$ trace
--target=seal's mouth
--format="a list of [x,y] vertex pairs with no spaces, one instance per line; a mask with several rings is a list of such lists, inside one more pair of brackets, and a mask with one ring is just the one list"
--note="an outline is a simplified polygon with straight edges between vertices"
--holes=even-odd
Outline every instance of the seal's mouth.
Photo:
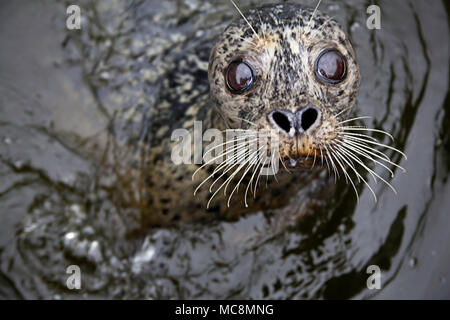
[[292,158],[291,157],[279,159],[283,167],[287,170],[292,170],[311,169],[315,167],[316,165],[321,166],[323,162],[321,156],[307,155],[303,155],[298,157]]
[[[288,135],[280,135],[272,131],[262,132],[256,130],[238,129],[225,130],[227,134],[231,132],[234,138],[209,149],[206,155],[214,150],[218,151],[218,156],[212,157],[196,170],[193,175],[207,166],[212,165],[219,157],[225,159],[214,167],[198,186],[194,194],[208,181],[212,181],[209,189],[212,194],[207,204],[207,208],[214,197],[222,190],[225,195],[229,192],[227,204],[229,206],[232,197],[247,177],[244,193],[244,202],[247,207],[247,195],[252,192],[255,198],[258,184],[262,175],[276,175],[280,167],[289,171],[310,170],[316,167],[326,167],[330,175],[334,174],[336,180],[341,177],[345,178],[346,182],[352,186],[359,201],[359,194],[354,182],[363,182],[377,200],[375,192],[367,180],[371,177],[375,182],[382,181],[396,193],[395,188],[382,176],[371,168],[367,162],[377,165],[385,169],[393,179],[395,169],[406,170],[398,164],[385,152],[380,151],[377,147],[383,148],[406,159],[406,155],[401,151],[385,143],[369,134],[376,134],[393,139],[392,135],[380,129],[369,128],[363,125],[348,123],[364,119],[368,117],[357,117],[333,123],[329,121],[323,123],[313,131],[305,131],[295,135],[295,140]],[[234,187],[230,185],[235,180]]]
[[311,169],[317,166],[323,166],[324,162],[324,158],[327,154],[327,150],[326,143],[329,141],[322,141],[313,135],[307,134],[297,134],[295,137],[296,140],[294,144],[286,148],[282,148],[284,152],[281,152],[280,161],[280,165],[289,171],[299,169]]

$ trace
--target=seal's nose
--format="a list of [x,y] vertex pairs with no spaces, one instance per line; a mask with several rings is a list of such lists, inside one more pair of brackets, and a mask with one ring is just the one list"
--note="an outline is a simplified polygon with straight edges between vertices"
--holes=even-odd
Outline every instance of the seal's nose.
[[312,105],[310,105],[305,108],[299,111],[295,114],[296,118],[296,126],[299,132],[305,132],[310,131],[316,128],[320,125],[321,121],[321,114],[320,110],[316,107]]
[[272,111],[269,115],[269,119],[273,126],[280,131],[286,133],[289,137],[293,137],[295,134],[296,129],[295,131],[296,116],[292,112],[285,110],[274,110],[276,111]]
[[309,132],[316,128],[320,125],[321,121],[321,113],[319,109],[312,105],[310,105],[305,108],[303,108],[295,113],[295,114],[287,110],[276,110],[272,111],[269,115],[269,119],[273,126],[280,131],[284,132],[286,134],[290,137],[294,136],[296,132],[302,133]]

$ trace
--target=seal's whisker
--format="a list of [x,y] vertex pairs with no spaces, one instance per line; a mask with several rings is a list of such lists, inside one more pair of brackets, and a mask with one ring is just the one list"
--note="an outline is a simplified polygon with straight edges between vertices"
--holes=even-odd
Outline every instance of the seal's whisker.
[[[241,141],[235,145],[231,146],[233,147],[228,147],[224,152],[215,158],[210,160],[209,162],[221,157],[222,156],[227,155],[230,153],[237,153],[238,151],[242,152],[242,149],[246,148],[250,148],[251,144],[255,143],[255,147],[258,140],[264,135],[259,135],[259,137],[258,138],[256,135],[252,136],[251,135],[252,140],[247,140],[248,137],[244,139],[240,139]],[[235,161],[235,158],[231,157],[231,158],[227,157],[225,161],[226,165],[229,162]],[[235,140],[231,142],[238,141],[236,140]],[[217,172],[217,169],[214,171]]]
[[[245,147],[247,147],[251,144],[257,142],[258,138],[251,137],[247,137],[244,139],[236,139],[229,142],[234,144],[230,146],[226,146],[222,153],[207,161],[209,162],[206,163],[211,163],[211,162],[216,160],[231,153],[236,152],[241,149]],[[246,139],[251,138],[251,141]],[[208,151],[211,150],[210,148]]]
[[249,22],[245,16],[233,0],[230,0],[230,1],[234,6],[242,17],[252,30],[257,37],[260,38],[258,34],[253,27]]
[[[209,180],[221,170],[225,168],[224,172],[216,179],[215,180],[210,187],[210,193],[212,189],[212,188],[216,181],[229,171],[230,170],[226,170],[230,164],[236,163],[246,156],[245,155],[239,154],[239,158],[237,153],[236,154],[222,163],[217,167],[214,170],[208,177],[204,179],[194,191],[194,195],[197,193],[201,186]],[[234,149],[229,151],[238,151]],[[200,168],[196,170],[196,172],[200,169],[202,168],[200,167]],[[203,167],[208,164],[206,164],[202,166]]]
[[[203,158],[205,158],[206,155],[216,149],[220,147],[226,146],[226,145],[238,142],[245,141],[250,138],[253,138],[257,136],[255,135],[250,135],[236,139],[232,139],[212,147],[205,151]],[[256,139],[252,141],[256,141],[258,139]]]
[[244,132],[244,133],[249,131],[248,129],[234,128],[230,128],[222,130],[222,132]]
[[373,159],[370,155],[366,154],[369,153],[375,156],[377,156],[367,151],[362,150],[356,147],[351,146],[344,144],[343,142],[342,147],[347,149],[360,155],[369,160],[370,160],[375,163],[378,164],[383,167],[388,171],[390,172],[392,179],[394,176],[394,174],[392,170],[384,164],[375,159]]
[[[337,170],[333,160],[330,155],[329,158],[329,159],[334,172],[335,178],[335,182],[336,184],[338,177],[339,179],[339,174],[338,170]],[[326,146],[325,144],[324,147],[328,155],[329,155],[330,152]]]
[[[331,18],[326,19],[322,25],[317,29],[317,31],[321,31],[322,28],[333,19],[336,17],[334,16],[329,17]],[[347,109],[347,110],[352,108],[350,107],[345,109]]]
[[196,174],[207,166],[219,159],[224,157],[224,156],[237,151],[247,146],[248,143],[253,143],[254,142],[258,140],[256,139],[246,142],[244,141],[232,148],[228,149],[224,152],[220,154],[209,160],[201,166],[193,173],[192,178],[193,179],[194,179]]
[[246,119],[238,117],[235,117],[238,119],[246,122],[252,125],[252,126],[256,126],[256,123],[250,121]]
[[[242,175],[240,179],[230,194],[228,199],[227,206],[229,207],[230,202],[232,197],[234,193],[239,187],[239,186],[249,171],[250,171],[254,164],[258,162],[258,154],[255,154],[255,155],[250,162],[249,160],[247,167]],[[247,192],[246,190],[244,200],[246,208],[247,207],[248,207],[247,199],[246,194],[247,196]],[[262,146],[257,152],[258,153],[266,146]]]
[[[251,155],[250,155],[248,160],[239,166],[228,179],[229,180],[224,189],[224,195],[226,195],[226,192],[229,185],[232,180],[237,173],[244,168],[246,164],[248,164],[251,160],[252,162],[257,155],[257,153],[262,149],[254,151]],[[241,181],[240,180],[237,186],[239,185]],[[244,175],[245,176],[246,172]],[[229,205],[229,200],[228,203]]]
[[259,180],[261,176],[262,171],[266,164],[267,158],[266,158],[262,164],[259,170],[258,176],[256,180],[253,192],[254,198],[255,199],[256,197],[257,187],[259,183]]
[[[336,175],[334,171],[333,173],[333,168],[331,164],[329,152],[326,147],[327,146],[323,146],[325,150],[325,159],[327,164],[328,170],[329,175],[333,175],[332,174]],[[336,180],[336,177],[335,178]]]
[[306,157],[306,159],[309,159],[310,154],[312,150],[313,149],[309,148],[308,153]]
[[[338,154],[336,149],[335,151],[335,147],[334,149],[328,142],[327,144],[332,154],[334,154],[334,156],[338,156],[340,154]],[[346,183],[348,183],[347,179],[348,177],[348,176],[344,174],[345,180],[346,178]],[[358,182],[360,182],[359,178],[358,177]],[[336,161],[338,161],[337,159]],[[338,164],[340,164],[339,162]]]
[[[262,163],[262,157],[260,158],[258,162],[256,166],[255,165],[254,173],[255,173],[260,169],[258,168],[262,168],[265,164],[267,160],[267,157]],[[252,185],[253,177],[251,179],[249,183],[250,187],[250,191],[255,195],[256,188],[256,184],[258,180],[261,171],[261,169],[255,182],[255,186]]]
[[262,163],[262,156],[254,165],[253,173],[249,182],[247,185],[246,191],[245,193],[245,197],[247,197],[247,194],[249,187],[252,194],[253,192],[253,186],[254,176],[256,175],[258,168]]
[[339,131],[344,131],[342,132],[351,131],[364,131],[375,132],[383,134],[387,136],[393,141],[394,141],[394,139],[392,135],[387,132],[382,130],[369,128],[361,126],[347,126],[345,127],[340,127],[336,130]]
[[388,162],[392,161],[391,160],[387,155],[373,147],[372,147],[366,143],[362,142],[355,141],[349,140],[344,137],[340,138],[342,139],[341,141],[345,142],[345,143],[353,146],[357,146],[363,150],[365,150],[370,151],[375,153],[379,156],[384,159]]
[[319,0],[314,10],[308,23],[307,26],[309,28],[312,21],[318,9],[318,7],[319,7],[322,0]]
[[213,182],[210,187],[210,192],[212,192],[212,189],[216,182],[220,180],[223,176],[238,164],[242,161],[249,155],[250,151],[249,149],[245,149],[244,151],[240,151],[241,153],[228,159],[224,163],[223,167],[218,170],[214,170],[213,174],[215,174],[221,170],[223,168],[224,168],[223,173],[217,178]]
[[333,170],[335,179],[335,184],[337,183],[337,179],[338,173],[337,167],[336,167],[332,157],[333,156],[331,150],[330,150],[328,155],[329,161],[330,159],[331,166]]
[[358,133],[346,132],[343,134],[342,130],[341,132],[338,132],[338,134],[346,135],[347,136],[351,136],[367,138],[367,139],[377,142],[379,142],[379,140],[371,136],[363,134]]
[[[344,167],[341,162],[338,162],[338,165],[339,163],[341,169],[346,177],[346,181],[349,181],[353,188],[355,192],[357,199],[358,204],[359,202],[359,194],[353,181],[350,176],[346,171]],[[333,155],[336,159],[336,153],[333,153]],[[357,171],[352,168],[355,172]],[[359,181],[359,177],[357,176],[358,177],[358,181]],[[347,183],[348,185],[348,182]]]
[[[292,173],[286,166],[284,162],[285,161],[281,161],[282,165],[284,166],[285,170],[286,170],[291,174]],[[280,159],[281,160],[281,156]]]
[[214,169],[213,173],[215,173],[219,172],[222,168],[235,163],[235,162],[240,161],[242,157],[248,149],[248,144],[243,142],[235,147],[230,149],[226,152],[221,155],[227,156],[226,157],[223,163],[224,164],[219,165],[216,169]]
[[265,44],[267,40],[265,31],[263,27],[263,24],[260,13],[258,12],[257,11],[260,22],[260,27],[264,40]]
[[[244,160],[249,154],[250,150],[246,149],[244,153],[238,156],[234,156],[226,162],[224,166],[225,168],[223,172],[219,177],[215,179],[209,189],[211,193],[213,187],[225,174],[238,165],[240,161]],[[216,190],[208,203],[208,207],[210,202],[221,189],[227,182],[230,178],[232,179],[237,171],[241,170],[238,168],[220,187]],[[248,161],[247,159],[247,161],[243,163],[244,166]]]
[[[347,184],[349,184],[349,181],[351,181],[351,179],[349,175],[346,171],[343,171],[345,179]],[[335,158],[339,156],[340,156],[333,148],[330,152],[334,155]],[[336,161],[337,163],[342,170],[343,166],[340,161],[339,162],[337,158]],[[360,182],[359,177],[357,177],[358,181],[359,182]]]
[[331,175],[331,167],[329,162],[329,158],[327,154],[325,155],[325,159],[327,166],[328,170],[328,174]]
[[[274,168],[274,164],[275,162],[273,160],[275,156],[275,154],[272,154],[271,161],[271,167],[272,173],[277,183],[279,183],[278,178],[277,180],[276,173]],[[280,157],[279,159],[276,161],[279,161]]]
[[[221,150],[225,149],[222,153],[217,155],[213,158],[208,160],[207,163],[209,163],[216,160],[222,156],[227,154],[224,152],[232,152],[239,144],[239,146],[244,145],[248,143],[252,143],[258,139],[253,138],[253,140],[246,140],[250,137],[245,137],[247,138],[238,139],[226,142],[213,147],[206,150],[204,153],[203,159],[205,159],[208,154],[211,153],[217,149],[221,147],[225,147]],[[227,145],[232,144],[232,147]],[[236,147],[234,147],[234,144],[236,144]]]
[[371,155],[392,165],[398,168],[404,172],[406,171],[404,168],[390,160],[387,156],[381,153],[384,157],[382,157],[372,151],[379,151],[375,149],[368,146],[361,146],[351,141],[345,140],[344,138],[343,145],[346,147],[350,150],[351,150],[365,157],[374,162],[379,164],[384,167],[391,173],[391,177],[395,177],[393,171],[388,168],[387,166],[373,158],[368,155]]
[[[352,160],[350,159],[352,159],[362,166],[362,167],[368,171],[376,183],[377,183],[376,177],[375,176],[373,172],[369,171],[368,167],[365,166],[359,158],[353,156],[346,148],[342,147],[338,149],[338,152],[344,157],[349,160],[350,164],[349,165],[351,164],[351,168],[354,170],[356,170],[356,169]],[[358,175],[359,178],[360,176],[362,180],[362,176]]]
[[[388,182],[378,174],[374,171],[368,167],[358,158],[351,153],[352,152],[345,151],[346,155],[355,161],[359,164],[371,174],[375,181],[376,181],[375,176],[385,183],[388,186],[392,189],[395,194],[397,194],[397,192],[395,188]],[[340,149],[343,151],[344,153],[344,149]]]
[[314,154],[314,158],[312,168],[314,168],[316,161],[316,151]]
[[[246,188],[244,196],[245,207],[248,207],[247,197],[248,193],[249,187],[253,185],[253,183],[252,185],[255,176],[257,172],[257,168],[258,168],[261,162],[261,159],[257,159],[259,160],[255,162],[252,167],[254,168],[253,172],[249,181]],[[252,188],[253,190],[253,187]]]
[[339,125],[353,121],[364,119],[369,119],[372,117],[366,116],[360,116],[362,117],[357,117],[349,119],[343,120],[345,121],[338,122],[338,126]]
[[[368,187],[374,198],[375,202],[377,202],[377,198],[375,193],[374,191],[367,181],[361,175],[356,169],[353,164],[352,160],[350,159],[344,154],[337,150],[336,152],[340,155],[341,159],[350,167],[357,177],[358,179],[358,181],[363,181],[366,186]],[[358,203],[359,201],[359,196],[358,192],[356,192],[357,193]]]
[[400,150],[385,144],[377,142],[367,139],[360,137],[350,136],[346,136],[346,140],[347,139],[355,141],[364,142],[371,144],[372,144],[386,148],[387,148],[396,152],[400,154],[404,157],[405,160],[407,160],[407,158],[406,154],[401,151]]
[[240,39],[249,44],[253,47],[251,48],[256,48],[257,46],[257,44],[252,40],[245,39],[244,37],[240,36],[239,37]]
[[[373,189],[356,169],[355,164],[359,165],[363,169],[368,172],[376,183],[380,180],[390,188],[397,195],[396,190],[389,182],[363,162],[364,158],[382,167],[390,173],[392,179],[394,176],[394,171],[389,166],[393,166],[405,172],[404,168],[396,163],[386,154],[375,147],[382,147],[400,154],[403,158],[407,159],[407,155],[398,149],[383,143],[372,136],[361,132],[368,132],[379,133],[387,136],[394,142],[394,137],[389,133],[383,130],[369,128],[365,126],[355,125],[342,125],[345,123],[370,118],[366,116],[343,120],[338,123],[335,130],[336,135],[331,141],[332,145],[324,146],[326,153],[325,160],[333,158],[343,171],[345,171],[344,164],[349,167],[355,174],[358,181],[362,181],[366,184],[376,201],[377,197]],[[344,111],[343,109],[338,115]]]
[[[324,158],[322,148],[322,144],[320,144],[319,148],[321,155],[321,164],[323,167],[324,162]],[[327,161],[328,173],[329,171],[328,163]]]
[[[248,161],[248,165],[246,169],[246,170],[241,178],[241,181],[245,177],[248,171],[255,171],[251,169],[259,163],[260,158],[258,158],[258,154],[257,154],[251,159],[253,160]],[[237,192],[239,191],[239,187],[241,182],[240,180],[239,182],[236,187],[237,187]],[[252,181],[251,179],[247,185],[247,187],[251,185],[251,181]]]
[[[215,161],[226,156],[224,161],[217,166],[214,170],[212,174],[207,178],[204,180],[207,180],[232,162],[238,161],[240,159],[237,157],[242,155],[242,150],[248,147],[246,142],[240,142],[242,143],[238,144],[232,148],[228,149],[224,152],[223,152],[219,155],[211,159],[200,167],[194,172],[193,176],[200,170],[204,168],[206,166],[210,165]],[[249,143],[255,142],[257,140],[256,139],[252,141],[249,141]],[[229,154],[233,154],[230,158]]]
[[346,111],[347,111],[353,108],[353,106],[348,106],[346,107],[335,115],[334,117],[337,119],[338,117]]
[[[211,202],[218,193],[225,185],[226,183],[227,187],[229,183],[234,177],[248,161],[248,160],[242,164],[221,184],[213,194],[209,200],[207,204],[207,207],[208,209]],[[227,171],[232,170],[230,169],[237,165],[237,163],[236,163],[234,163]],[[217,178],[214,182],[215,184],[223,175],[222,173],[221,177]],[[210,187],[210,192],[212,192],[211,189]],[[226,195],[226,190],[225,193]]]

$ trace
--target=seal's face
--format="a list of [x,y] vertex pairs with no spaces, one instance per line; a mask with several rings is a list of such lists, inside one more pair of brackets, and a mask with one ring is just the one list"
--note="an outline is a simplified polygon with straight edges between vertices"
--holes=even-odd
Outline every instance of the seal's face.
[[281,161],[289,167],[309,166],[318,158],[322,158],[328,147],[336,137],[340,121],[354,105],[360,82],[359,69],[355,59],[355,53],[345,33],[335,21],[320,13],[297,5],[282,4],[254,10],[245,15],[247,22],[242,18],[231,24],[221,36],[212,51],[209,63],[209,79],[212,98],[218,106],[220,113],[230,128],[239,129],[268,130],[278,135],[280,143],[279,149]]

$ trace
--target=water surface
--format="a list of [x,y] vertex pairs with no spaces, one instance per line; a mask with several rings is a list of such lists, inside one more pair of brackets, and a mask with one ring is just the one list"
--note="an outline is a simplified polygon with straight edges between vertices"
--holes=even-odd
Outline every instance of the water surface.
[[[120,207],[114,177],[99,167],[97,143],[108,141],[107,127],[116,113],[158,105],[164,95],[160,84],[170,80],[170,69],[177,56],[191,54],[194,64],[197,50],[207,57],[214,38],[238,14],[228,1],[82,1],[83,26],[81,31],[65,30],[65,3],[50,1],[1,1],[0,13],[0,298],[114,298],[186,298],[254,298],[297,299],[322,298],[450,298],[450,292],[450,244],[449,185],[449,40],[448,7],[441,1],[375,1],[382,9],[382,30],[368,30],[365,26],[367,1],[322,1],[321,10],[336,18],[349,34],[357,54],[362,76],[362,83],[355,114],[372,116],[367,125],[391,132],[395,138],[394,146],[405,151],[409,160],[395,158],[407,171],[404,175],[399,171],[391,182],[398,191],[398,196],[380,182],[374,186],[379,201],[375,203],[369,190],[360,185],[361,196],[358,204],[352,189],[340,180],[330,205],[318,211],[306,224],[282,229],[276,228],[267,217],[270,212],[258,212],[235,221],[148,230],[137,236],[129,237],[131,209]],[[67,290],[65,269],[74,263],[82,269],[82,290]],[[382,269],[382,290],[367,290],[366,267],[375,264]],[[238,5],[244,9],[254,7],[256,3],[241,0]],[[201,73],[196,80],[205,84],[205,74]],[[300,1],[313,7],[316,1]]]

